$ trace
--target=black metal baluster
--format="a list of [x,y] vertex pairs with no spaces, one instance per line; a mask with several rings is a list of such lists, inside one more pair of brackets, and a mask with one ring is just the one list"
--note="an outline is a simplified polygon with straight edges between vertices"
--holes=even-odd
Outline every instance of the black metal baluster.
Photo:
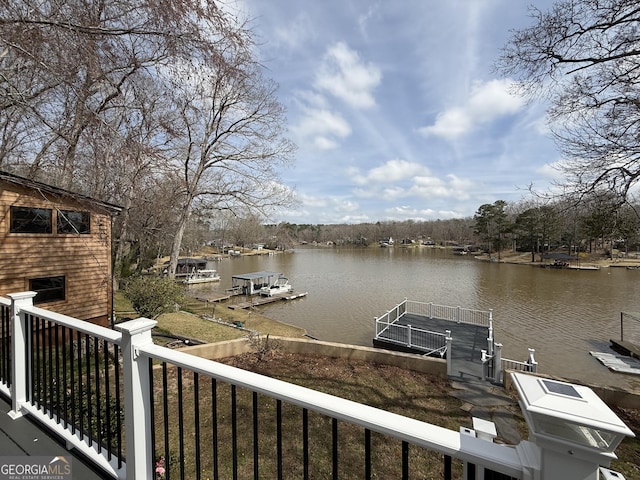
[[75,434],[77,421],[76,418],[76,408],[75,385],[75,368],[74,346],[73,341],[74,335],[74,331],[72,328],[69,332],[69,351],[70,389],[71,430],[73,434]]
[[467,463],[467,471],[466,480],[475,480],[476,478],[476,465],[472,463]]
[[365,429],[365,480],[370,480],[372,475],[371,460],[371,432],[369,429]]
[[183,402],[183,391],[182,372],[182,368],[178,366],[177,371],[178,400],[178,416],[179,438],[180,471],[180,476],[181,480],[184,480],[185,476],[184,447],[185,440],[184,439],[184,425]]
[[334,480],[338,480],[338,421],[336,418],[332,418],[332,465],[333,463],[332,477]]
[[303,479],[308,480],[309,478],[309,440],[308,417],[308,411],[305,407],[302,412],[303,432]]
[[54,325],[54,344],[51,349],[55,349],[55,377],[53,382],[55,386],[55,407],[56,423],[60,425],[61,409],[61,399],[60,395],[61,385],[60,371],[59,330],[59,326],[56,322]]
[[231,407],[232,429],[232,453],[233,479],[236,480],[238,479],[238,461],[237,454],[238,456],[237,439],[237,409],[236,386],[231,384]]
[[283,480],[283,467],[282,434],[282,401],[278,399],[276,402],[276,408],[277,436],[277,475],[278,480]]
[[103,413],[101,408],[100,385],[101,380],[100,379],[99,350],[99,341],[97,337],[94,337],[94,367],[95,387],[96,409],[96,431],[95,436],[97,444],[97,449],[99,453],[101,453],[102,445],[102,417]]
[[54,390],[55,380],[53,377],[54,366],[53,357],[53,353],[52,326],[51,321],[47,321],[47,336],[48,376],[48,380],[45,384],[45,389],[47,386],[48,394],[46,400],[49,413],[49,419],[53,418],[54,400]]
[[402,480],[409,480],[409,445],[407,441],[402,441]]
[[254,479],[257,480],[259,479],[259,446],[258,442],[259,440],[258,429],[259,425],[258,420],[258,396],[257,392],[253,392],[252,398],[253,402],[253,455]]
[[44,341],[43,320],[39,318],[34,318],[37,326],[37,333],[36,340],[37,344],[36,355],[37,367],[36,371],[37,379],[36,389],[34,393],[34,399],[38,408],[42,408],[44,402],[43,399],[43,394],[46,370],[44,367]]
[[62,349],[61,358],[62,356],[62,363],[63,373],[62,384],[62,388],[64,388],[63,414],[64,418],[64,428],[68,428],[68,410],[67,391],[68,378],[67,371],[67,348],[66,337],[67,327],[62,325],[61,336],[61,340],[60,344]]
[[83,387],[82,380],[83,376],[82,361],[82,335],[80,331],[76,331],[77,335],[77,344],[76,349],[77,353],[78,381],[78,389],[77,393],[78,397],[79,421],[79,430],[80,438],[83,439],[84,437],[84,420],[85,410],[82,399],[83,393]]
[[115,413],[116,411],[116,432],[117,440],[118,462],[118,468],[122,467],[124,455],[122,449],[122,435],[121,414],[122,410],[121,401],[120,374],[119,349],[118,344],[114,344],[113,348],[114,350],[114,382],[116,406]]
[[219,480],[218,457],[219,453],[218,446],[218,427],[217,404],[217,382],[215,378],[211,378],[212,416],[212,444],[213,466],[213,480]]
[[452,478],[452,457],[448,455],[444,455],[444,480],[451,480]]
[[169,422],[168,399],[168,375],[166,362],[162,362],[163,382],[163,400],[164,434],[164,444],[165,466],[166,479],[170,480],[170,459],[169,436]]
[[31,316],[27,316],[27,322],[29,326],[28,331],[35,332],[30,344],[31,358],[31,380],[33,381],[27,383],[29,390],[29,399],[32,404],[39,406],[40,393],[40,382],[41,378],[40,369],[40,329],[39,320],[35,319]]
[[199,396],[199,377],[197,372],[193,372],[194,388],[193,386],[194,396],[194,411],[195,433],[195,451],[196,459],[195,457],[196,471],[196,478],[199,479],[201,478],[201,466],[200,443],[200,429]]
[[107,459],[111,461],[112,455],[112,439],[111,416],[110,380],[109,367],[109,344],[106,339],[103,341],[104,361],[104,381],[105,385],[106,417],[106,437]]
[[90,339],[89,335],[85,333],[84,335],[85,347],[85,358],[86,380],[86,392],[87,414],[87,426],[88,444],[91,448],[93,444],[92,426],[93,418],[92,400],[91,377],[91,366],[90,343]]

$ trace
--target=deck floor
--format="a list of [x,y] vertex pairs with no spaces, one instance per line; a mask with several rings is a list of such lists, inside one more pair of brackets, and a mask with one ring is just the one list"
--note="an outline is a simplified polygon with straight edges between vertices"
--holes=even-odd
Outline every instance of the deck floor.
[[[398,323],[402,325],[409,325],[413,327],[440,333],[450,330],[453,341],[451,356],[453,363],[453,376],[469,376],[477,378],[482,378],[481,350],[488,348],[489,328],[484,326],[464,324],[453,321],[408,314],[399,319]],[[417,349],[415,353],[421,353]]]
[[40,429],[38,425],[27,416],[14,420],[7,414],[11,409],[11,405],[4,396],[0,394],[0,456],[52,456],[63,456],[71,460],[71,471],[73,479],[86,480],[112,478],[96,471],[79,456],[66,449],[64,443],[60,443],[57,438]]

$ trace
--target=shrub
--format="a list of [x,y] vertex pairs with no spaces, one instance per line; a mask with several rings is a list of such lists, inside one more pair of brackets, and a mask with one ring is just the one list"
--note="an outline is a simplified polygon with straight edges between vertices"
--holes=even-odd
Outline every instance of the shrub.
[[123,293],[130,301],[134,309],[140,316],[152,319],[156,318],[162,314],[173,310],[176,304],[181,304],[184,300],[184,287],[169,278],[157,276],[137,276],[129,278],[124,286]]

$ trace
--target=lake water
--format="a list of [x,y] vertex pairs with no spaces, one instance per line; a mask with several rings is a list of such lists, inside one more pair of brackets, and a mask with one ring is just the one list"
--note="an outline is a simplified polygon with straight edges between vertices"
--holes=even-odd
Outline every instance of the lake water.
[[[620,312],[640,312],[639,288],[640,271],[621,268],[604,268],[598,271],[583,271],[547,269],[523,265],[490,263],[454,255],[448,250],[422,247],[410,248],[297,248],[295,253],[266,256],[250,256],[225,259],[213,265],[223,278],[219,285],[202,285],[198,288],[221,291],[231,286],[231,275],[266,270],[284,272],[296,291],[308,292],[307,297],[287,302],[278,302],[261,308],[262,312],[271,318],[301,327],[320,340],[370,346],[375,332],[374,319],[405,299],[483,310],[493,309],[495,339],[504,345],[503,357],[517,360],[526,360],[528,347],[534,348],[541,372],[587,383],[614,386],[640,391],[640,376],[612,373],[590,355],[589,351],[609,352],[609,338],[620,338]],[[640,322],[633,333],[625,323],[625,336],[640,334]]]

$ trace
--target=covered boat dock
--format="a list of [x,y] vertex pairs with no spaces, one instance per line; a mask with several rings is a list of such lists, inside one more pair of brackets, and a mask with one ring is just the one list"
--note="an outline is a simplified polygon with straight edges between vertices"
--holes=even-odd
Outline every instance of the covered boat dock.
[[232,285],[230,292],[234,295],[252,295],[259,294],[261,288],[272,284],[278,278],[283,274],[281,272],[263,271],[234,275],[232,277]]

